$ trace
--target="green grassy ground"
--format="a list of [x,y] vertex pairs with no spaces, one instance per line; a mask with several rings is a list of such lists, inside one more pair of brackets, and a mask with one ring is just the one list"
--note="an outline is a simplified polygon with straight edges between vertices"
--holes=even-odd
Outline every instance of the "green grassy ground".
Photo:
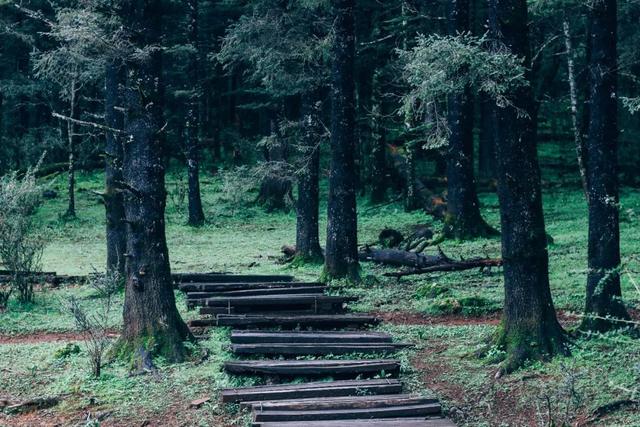
[[[499,381],[492,379],[497,367],[472,355],[474,350],[484,344],[494,329],[493,323],[503,303],[502,279],[499,270],[484,274],[475,271],[436,274],[397,281],[382,279],[380,273],[391,269],[368,264],[363,266],[363,284],[355,286],[337,284],[335,292],[354,294],[362,299],[351,308],[362,311],[415,313],[380,327],[418,344],[416,349],[403,352],[404,377],[412,389],[423,392],[427,386],[442,398],[456,420],[465,425],[539,425],[536,420],[567,415],[571,422],[586,422],[596,408],[616,400],[637,398],[637,385],[640,380],[640,341],[622,333],[575,341],[572,358],[559,358],[548,364],[537,364]],[[86,350],[60,358],[60,351],[68,342],[37,338],[45,333],[61,333],[74,331],[73,318],[62,309],[62,302],[73,294],[91,311],[102,303],[87,286],[66,286],[38,291],[35,305],[23,308],[12,302],[6,313],[0,313],[0,337],[33,335],[34,339],[18,341],[8,338],[0,342],[0,398],[21,399],[46,395],[65,395],[63,404],[46,412],[35,422],[23,417],[0,415],[0,425],[39,425],[76,423],[82,413],[110,413],[102,425],[138,425],[146,419],[153,425],[231,425],[244,419],[220,406],[215,399],[198,410],[186,409],[190,400],[215,393],[221,387],[246,383],[219,372],[226,357],[227,331],[218,331],[203,345],[210,351],[207,359],[163,368],[157,376],[132,377],[118,364],[108,365],[98,381],[89,377]],[[321,266],[291,267],[277,263],[282,245],[295,242],[295,214],[267,213],[251,205],[235,206],[224,197],[220,180],[205,175],[202,186],[208,224],[196,230],[185,225],[184,205],[179,202],[181,180],[170,174],[167,234],[173,271],[218,271],[292,274],[302,279],[317,279]],[[38,214],[38,220],[51,236],[43,258],[44,269],[64,274],[85,274],[102,269],[105,256],[104,208],[93,193],[102,187],[102,174],[81,174],[78,184],[78,220],[66,221],[59,216],[66,210],[64,196],[47,202]],[[582,309],[586,271],[587,222],[585,202],[576,188],[552,187],[545,189],[545,209],[547,230],[555,242],[550,245],[550,275],[555,305],[564,312],[578,312]],[[622,251],[627,271],[623,277],[623,292],[629,308],[640,309],[640,295],[631,279],[640,279],[637,257],[640,232],[636,215],[640,212],[640,196],[636,190],[626,189],[622,192]],[[440,225],[421,212],[405,213],[399,204],[369,207],[364,199],[359,200],[359,242],[374,242],[380,230],[388,226],[407,232],[414,224],[429,224],[437,231]],[[441,248],[451,257],[500,256],[500,239],[481,239],[469,242],[446,241]],[[605,418],[597,418],[593,425],[640,425],[640,415],[623,406]],[[481,206],[486,219],[494,226],[499,225],[497,200],[494,194],[481,194]],[[185,318],[195,318],[195,311],[188,312],[182,295],[178,295],[179,308]],[[121,324],[119,305],[110,318],[114,329]],[[64,195],[64,183],[59,179],[50,185]],[[324,205],[321,228],[325,226]]]

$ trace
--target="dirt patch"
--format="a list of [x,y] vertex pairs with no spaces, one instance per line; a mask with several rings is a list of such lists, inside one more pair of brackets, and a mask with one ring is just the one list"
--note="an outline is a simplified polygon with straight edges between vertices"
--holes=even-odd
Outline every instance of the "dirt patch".
[[[524,399],[528,392],[521,381],[517,384],[509,384],[507,388],[497,386],[497,382],[493,378],[495,368],[488,366],[484,368],[478,368],[473,374],[485,377],[483,384],[473,390],[465,389],[462,385],[452,382],[450,375],[455,370],[461,368],[454,365],[454,361],[444,355],[447,348],[447,344],[434,344],[418,353],[412,361],[412,365],[418,370],[425,386],[434,392],[444,403],[449,416],[457,423],[467,425],[475,425],[480,422],[492,426],[528,426],[537,427],[536,409],[531,399]],[[523,400],[529,403],[525,405],[520,404]]]
[[[84,336],[77,332],[37,332],[39,333],[20,335],[0,335],[0,345],[15,344],[34,344],[52,342],[65,342],[80,341],[84,340]],[[115,330],[109,332],[109,336],[115,338],[119,336],[119,333]]]
[[478,317],[470,317],[459,315],[453,315],[431,316],[421,313],[397,311],[389,312],[376,312],[370,313],[388,323],[400,325],[448,325],[452,326],[469,325],[494,325],[499,323],[500,319],[500,313],[494,313],[490,315]]

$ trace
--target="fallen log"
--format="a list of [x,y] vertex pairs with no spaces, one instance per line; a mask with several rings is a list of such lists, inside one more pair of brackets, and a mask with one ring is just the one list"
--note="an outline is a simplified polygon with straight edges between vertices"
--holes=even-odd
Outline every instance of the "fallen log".
[[462,261],[449,260],[442,263],[425,267],[402,271],[386,273],[382,274],[386,277],[394,277],[398,278],[413,275],[424,274],[434,272],[443,272],[460,271],[478,268],[482,269],[502,266],[503,262],[502,259],[482,258],[473,258],[475,259],[461,260]]
[[441,252],[437,255],[430,255],[397,249],[378,249],[369,247],[365,247],[359,254],[360,260],[374,262],[394,266],[406,266],[419,268],[423,268],[441,264],[451,262],[449,258]]

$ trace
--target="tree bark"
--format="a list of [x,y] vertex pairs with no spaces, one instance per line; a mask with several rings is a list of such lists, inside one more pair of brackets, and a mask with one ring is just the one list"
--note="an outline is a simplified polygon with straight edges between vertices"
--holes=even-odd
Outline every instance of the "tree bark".
[[493,129],[493,120],[492,116],[493,108],[493,102],[487,95],[480,95],[479,99],[480,109],[480,130],[478,156],[478,173],[481,179],[495,179],[495,165],[496,161],[495,154],[495,137]]
[[201,226],[205,221],[201,198],[199,174],[201,127],[201,99],[203,95],[200,72],[200,62],[198,44],[198,0],[186,0],[189,15],[188,34],[188,39],[193,49],[190,55],[190,61],[188,69],[189,82],[195,86],[195,96],[189,100],[185,119],[186,145],[186,155],[188,174],[188,224],[192,226]]
[[319,136],[320,132],[319,113],[316,103],[318,97],[313,94],[305,93],[302,97],[302,114],[303,126],[302,151],[303,165],[298,175],[298,189],[296,235],[296,259],[306,262],[322,260],[323,256],[319,241],[319,179],[320,157]]
[[354,37],[354,0],[332,0],[331,4],[335,14],[334,29],[334,37],[332,47],[332,80],[331,97],[332,101],[331,124],[331,160],[329,180],[328,217],[325,268],[324,274],[326,279],[340,278],[359,279],[359,268],[357,248],[357,228],[356,183],[354,153],[356,149],[354,132],[355,118],[354,69],[355,44]]
[[[123,142],[116,132],[105,131],[105,189],[104,196],[106,219],[107,260],[107,272],[112,274],[116,273],[125,278],[126,229],[123,199],[123,195],[118,186],[122,179]],[[122,105],[121,90],[120,86],[124,83],[123,66],[119,61],[108,62],[105,75],[105,122],[108,127],[114,129],[123,129],[123,116],[114,108]]]
[[578,117],[578,92],[575,74],[575,65],[573,43],[572,43],[569,20],[566,17],[563,22],[563,33],[567,58],[567,68],[569,88],[572,125],[572,129],[574,133],[574,140],[578,165],[584,194],[588,202],[588,190],[586,166],[586,149],[582,135]]
[[587,279],[585,317],[581,325],[583,329],[602,331],[625,324],[616,322],[605,317],[628,319],[628,314],[622,302],[619,271],[620,263],[618,156],[617,101],[617,60],[616,56],[617,34],[617,6],[615,0],[596,0],[589,9],[590,33],[589,41],[591,52],[589,64],[590,92],[588,137],[586,146],[587,154],[587,181],[589,189],[589,216],[588,261],[589,271]]
[[[558,353],[566,353],[564,332],[557,320],[549,285],[547,241],[542,207],[541,182],[535,139],[535,129],[532,117],[534,102],[531,85],[517,88],[511,96],[515,106],[494,109],[497,158],[498,185],[501,219],[502,255],[504,262],[505,299],[502,323],[496,338],[496,344],[506,351],[506,357],[501,366],[501,372],[509,372],[521,366],[528,360],[543,359]],[[524,64],[530,64],[527,0],[490,0],[490,26],[497,47],[501,43],[514,54],[524,58]],[[517,109],[528,114],[519,114]]]
[[[289,202],[292,198],[292,181],[289,176],[283,176],[278,168],[274,171],[268,170],[261,182],[257,203],[265,208],[268,212],[277,211],[288,211],[290,206]],[[272,110],[267,110],[267,116],[268,130],[271,140],[268,145],[264,149],[264,157],[266,162],[279,163],[286,163],[288,158],[288,149],[287,145],[283,139],[278,124],[278,114]]]
[[[177,310],[174,296],[165,231],[165,221],[166,191],[164,181],[163,146],[160,134],[163,123],[161,104],[163,93],[161,50],[155,49],[147,61],[130,63],[126,99],[127,111],[125,129],[128,138],[123,151],[124,205],[128,229],[126,263],[126,282],[124,308],[124,327],[117,350],[118,354],[137,363],[144,362],[148,354],[161,356],[170,361],[182,361],[187,353],[182,341],[193,338]],[[130,1],[127,17],[136,45],[140,47],[159,44],[162,13],[160,0],[154,0],[147,2]]]
[[[447,150],[447,213],[445,217],[445,235],[459,239],[465,239],[494,234],[496,233],[484,220],[481,216],[474,175],[473,150],[473,119],[474,115],[473,98],[470,88],[466,88],[462,94],[453,95],[449,97],[448,121],[450,132]],[[448,25],[450,34],[454,35],[470,31],[469,14],[469,0],[450,0]]]
[[[64,216],[67,218],[76,218],[75,192],[75,170],[77,142],[78,136],[76,130],[76,123],[70,120],[67,124],[68,154],[68,206]],[[77,106],[77,82],[75,78],[70,82],[69,117],[72,119],[78,119],[79,113]]]
[[374,73],[373,87],[373,96],[371,117],[372,129],[371,139],[372,143],[371,175],[370,173],[371,184],[370,203],[375,204],[384,202],[386,198],[387,187],[386,178],[387,173],[386,158],[386,130],[384,126],[384,105],[382,97],[382,72],[378,70]]

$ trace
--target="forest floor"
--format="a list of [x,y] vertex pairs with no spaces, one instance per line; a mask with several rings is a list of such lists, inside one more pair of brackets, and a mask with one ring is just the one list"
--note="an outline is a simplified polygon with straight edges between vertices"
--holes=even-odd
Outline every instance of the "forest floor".
[[[381,278],[387,268],[364,263],[361,284],[336,283],[333,292],[360,296],[360,300],[350,309],[376,313],[386,321],[379,328],[418,345],[402,351],[403,377],[411,391],[436,393],[450,415],[460,426],[548,426],[553,425],[640,426],[640,409],[632,403],[640,394],[640,340],[625,332],[574,338],[571,357],[558,357],[547,363],[536,363],[506,377],[495,380],[496,365],[474,354],[489,341],[500,318],[503,294],[500,270],[483,273],[472,271],[416,276],[399,280]],[[14,402],[51,395],[61,398],[58,406],[23,415],[0,414],[0,426],[68,426],[243,426],[247,419],[217,402],[216,391],[223,387],[249,385],[255,380],[233,378],[220,370],[227,358],[228,330],[216,329],[202,345],[209,351],[209,358],[170,366],[161,364],[158,374],[130,377],[127,367],[115,362],[106,366],[99,380],[89,376],[88,358],[71,316],[62,309],[64,301],[74,295],[90,311],[96,311],[102,302],[88,286],[74,284],[40,290],[33,305],[25,307],[12,302],[8,310],[0,315],[0,401]],[[202,185],[206,214],[211,221],[198,230],[185,226],[184,179],[170,173],[168,180],[167,234],[173,271],[216,271],[291,274],[303,280],[318,279],[321,266],[292,267],[278,263],[281,245],[293,244],[295,237],[295,213],[268,213],[247,204],[215,178],[205,174]],[[554,240],[550,247],[550,273],[553,296],[563,325],[570,331],[577,323],[583,305],[586,270],[587,213],[583,198],[577,186],[546,186],[544,198],[547,230]],[[44,255],[44,270],[67,274],[85,274],[102,269],[105,251],[104,208],[91,191],[102,188],[102,174],[81,174],[78,184],[78,220],[68,221],[60,218],[65,209],[63,177],[51,183],[61,194],[39,211],[39,220],[50,236]],[[622,192],[622,251],[624,260],[623,295],[637,320],[640,307],[640,293],[633,284],[640,279],[639,244],[640,193],[627,187]],[[405,213],[400,204],[369,206],[364,198],[360,202],[359,242],[376,242],[379,231],[388,226],[407,232],[416,224],[427,224],[437,230],[442,226],[421,212]],[[480,239],[468,242],[446,241],[440,246],[450,257],[500,256],[500,239]],[[483,213],[491,225],[498,226],[498,206],[495,194],[480,194]],[[114,335],[120,326],[123,294],[117,297],[111,320]],[[177,294],[179,308],[186,320],[197,317],[196,311],[188,311],[183,295]],[[213,399],[198,409],[189,409],[189,402],[209,395]],[[248,192],[245,202],[256,196]],[[324,205],[321,229],[325,226]]]

